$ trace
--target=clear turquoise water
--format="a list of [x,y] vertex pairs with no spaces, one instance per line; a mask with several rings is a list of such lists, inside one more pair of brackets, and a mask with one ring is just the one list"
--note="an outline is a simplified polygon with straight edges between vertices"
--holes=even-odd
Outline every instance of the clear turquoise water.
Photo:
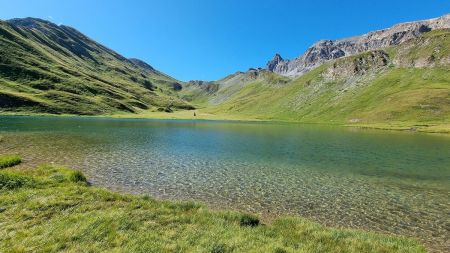
[[251,211],[269,218],[287,214],[304,216],[331,226],[358,228],[417,237],[432,248],[443,249],[450,248],[450,136],[382,131],[292,124],[228,122],[173,120],[149,120],[51,117],[0,117],[0,135],[4,137],[0,145],[0,153],[20,153],[25,159],[24,167],[42,163],[64,164],[83,170],[93,184],[124,192],[152,195],[157,198],[201,201],[213,207]]

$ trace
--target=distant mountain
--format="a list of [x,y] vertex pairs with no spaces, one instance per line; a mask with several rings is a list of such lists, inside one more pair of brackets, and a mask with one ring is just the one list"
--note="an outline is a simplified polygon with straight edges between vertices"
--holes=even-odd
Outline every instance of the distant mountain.
[[[291,81],[290,79],[263,69],[254,69],[252,68],[245,72],[240,71],[225,77],[225,78],[215,81],[200,81],[198,80],[185,83],[181,92],[183,94],[183,98],[188,101],[193,101],[197,104],[204,107],[213,107],[219,105],[224,102],[233,97],[233,95],[237,94],[250,83],[261,82],[267,84],[267,86],[278,85],[283,85]],[[206,104],[199,103],[199,101],[206,102]]]
[[275,73],[285,76],[294,77],[298,77],[328,61],[339,58],[356,54],[367,51],[374,50],[400,44],[411,39],[417,38],[422,34],[433,30],[450,28],[450,14],[438,18],[427,20],[414,22],[404,23],[396,25],[391,28],[368,33],[364,35],[340,40],[323,40],[319,41],[312,46],[302,55],[292,60],[285,60],[277,53],[274,58],[267,63],[267,69]]
[[410,126],[446,125],[447,132],[450,119],[450,29],[436,29],[448,26],[449,14],[439,19],[403,24],[390,29],[367,34],[363,36],[336,41],[320,42],[316,44],[303,56],[293,61],[286,61],[278,54],[268,64],[267,69],[251,69],[246,72],[238,72],[218,81],[210,82],[197,81],[186,84],[182,92],[183,98],[195,104],[207,113],[221,115],[232,115],[244,118],[322,123],[349,124],[395,123]]
[[89,38],[73,28],[67,26],[54,24],[48,21],[34,18],[0,20],[0,111],[28,111],[52,113],[83,114],[107,114],[121,112],[138,112],[142,110],[156,110],[168,107],[187,109],[193,109],[191,105],[177,97],[176,88],[180,86],[180,82],[158,71],[143,61],[136,59],[128,59]]

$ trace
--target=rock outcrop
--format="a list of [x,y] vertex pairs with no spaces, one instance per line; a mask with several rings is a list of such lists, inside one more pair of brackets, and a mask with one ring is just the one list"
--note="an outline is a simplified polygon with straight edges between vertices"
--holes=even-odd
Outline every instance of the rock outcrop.
[[391,61],[389,58],[388,54],[381,50],[375,50],[366,53],[360,54],[347,58],[337,60],[329,67],[322,74],[325,79],[329,81],[337,80],[342,79],[348,79],[352,77],[365,75],[371,72],[375,73],[383,68],[388,66]]
[[340,40],[323,40],[319,41],[312,46],[301,56],[292,60],[285,60],[277,53],[272,60],[267,63],[267,69],[273,72],[284,76],[295,77],[299,76],[315,68],[328,61],[346,56],[350,56],[359,53],[367,51],[374,50],[400,44],[411,39],[417,38],[423,33],[433,30],[450,28],[450,14],[438,18],[427,20],[414,22],[404,23],[396,25],[391,28],[368,33],[364,35]]
[[219,84],[213,81],[212,81],[193,80],[192,80],[185,84],[186,87],[195,87],[199,88],[203,91],[209,94],[213,93],[217,91],[219,87]]

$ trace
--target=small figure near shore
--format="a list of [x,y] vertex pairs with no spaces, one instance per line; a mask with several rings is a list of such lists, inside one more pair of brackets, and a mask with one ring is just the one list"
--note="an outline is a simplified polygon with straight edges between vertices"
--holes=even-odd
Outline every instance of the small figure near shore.
[[194,112],[194,117],[196,117],[196,112]]

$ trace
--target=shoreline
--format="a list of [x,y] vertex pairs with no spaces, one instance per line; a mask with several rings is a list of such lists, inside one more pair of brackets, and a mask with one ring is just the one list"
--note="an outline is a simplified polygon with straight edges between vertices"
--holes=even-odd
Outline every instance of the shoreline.
[[[424,243],[418,238],[361,229],[332,227],[301,216],[281,216],[269,221],[257,215],[232,209],[210,207],[200,202],[160,199],[145,195],[139,195],[120,192],[90,184],[84,175],[79,171],[53,165],[45,165],[34,168],[24,167],[20,168],[12,167],[0,170],[0,192],[10,193],[0,197],[0,200],[5,200],[0,216],[5,216],[4,224],[9,230],[17,232],[0,241],[0,245],[16,248],[40,247],[54,245],[75,249],[81,245],[90,247],[91,236],[106,234],[104,240],[108,240],[110,232],[114,234],[121,233],[121,247],[128,249],[127,245],[134,240],[142,241],[148,240],[147,235],[153,233],[151,229],[164,230],[169,229],[172,233],[198,233],[202,231],[202,240],[206,241],[205,249],[210,249],[219,240],[209,234],[216,233],[224,244],[243,250],[252,250],[264,251],[268,249],[285,249],[289,252],[297,249],[297,242],[313,250],[318,247],[325,250],[339,247],[341,250],[347,248],[346,252],[380,252],[387,249],[391,252],[425,252]],[[73,228],[89,228],[95,224],[96,228],[84,237],[73,236]],[[57,231],[42,238],[34,229],[49,229]],[[30,219],[19,219],[23,207],[33,213]],[[131,231],[121,232],[122,223],[133,223]],[[172,238],[158,232],[154,237],[169,242]],[[93,250],[109,250],[112,245],[106,244]],[[186,243],[183,237],[171,243],[178,245]],[[34,233],[26,240],[18,240],[29,233]],[[37,224],[32,228],[28,228],[27,221]],[[244,235],[247,239],[243,241],[236,240]],[[280,244],[279,240],[287,240],[291,242]],[[72,243],[72,236],[79,238]],[[16,183],[7,184],[9,180]],[[117,220],[121,224],[114,224]],[[11,202],[10,198],[17,199]],[[100,219],[105,221],[99,224]]]
[[[93,115],[61,114],[37,113],[7,112],[0,112],[0,117],[5,116],[41,117],[72,117],[95,118],[126,119],[143,119],[166,120],[187,120],[210,121],[239,122],[250,122],[296,124],[314,125],[333,126],[338,127],[392,131],[418,133],[435,134],[447,136],[450,136],[450,122],[441,123],[431,122],[392,122],[370,123],[355,123],[333,122],[314,122],[290,120],[245,117],[237,115],[222,115],[207,113],[196,110],[192,110],[188,111],[175,111],[171,113],[161,112],[146,112],[137,114],[123,113],[115,114]],[[198,116],[192,116],[195,111]]]

